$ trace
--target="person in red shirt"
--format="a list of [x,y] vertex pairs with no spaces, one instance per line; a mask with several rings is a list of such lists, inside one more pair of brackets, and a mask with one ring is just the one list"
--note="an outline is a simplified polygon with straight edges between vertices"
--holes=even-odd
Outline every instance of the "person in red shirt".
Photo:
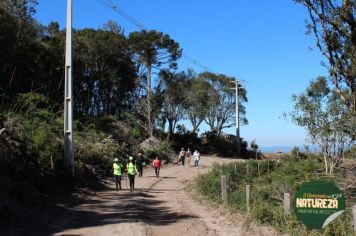
[[161,166],[161,161],[160,161],[158,156],[156,156],[155,160],[153,162],[153,166],[155,170],[156,177],[158,178],[159,176],[159,174]]

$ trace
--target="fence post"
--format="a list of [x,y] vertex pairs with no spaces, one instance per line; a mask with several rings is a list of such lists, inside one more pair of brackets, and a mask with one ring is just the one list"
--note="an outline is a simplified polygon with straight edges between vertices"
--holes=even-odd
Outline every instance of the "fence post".
[[236,161],[234,167],[236,168],[234,170],[236,175],[237,173],[237,166]]
[[287,215],[290,213],[290,194],[288,193],[284,193],[284,214]]
[[51,169],[53,172],[54,168],[54,164],[53,157],[51,154],[50,159]]
[[352,208],[353,219],[353,223],[355,234],[356,232],[356,203]]
[[222,201],[225,202],[226,202],[227,198],[227,194],[226,183],[226,177],[227,176],[223,175],[221,177],[221,191]]
[[250,198],[250,185],[246,185],[246,209],[249,214],[250,210],[250,204],[249,206]]
[[250,174],[249,168],[249,164],[247,164],[246,167],[246,175],[249,176]]

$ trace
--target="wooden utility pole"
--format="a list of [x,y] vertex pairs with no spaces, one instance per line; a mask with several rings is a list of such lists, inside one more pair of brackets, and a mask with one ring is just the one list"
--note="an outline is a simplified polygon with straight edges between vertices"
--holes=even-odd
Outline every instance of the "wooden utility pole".
[[227,190],[226,177],[227,176],[223,175],[221,177],[221,191],[222,201],[225,202],[227,201]]
[[250,185],[246,185],[246,189],[245,187],[246,191],[246,208],[247,212],[250,212],[250,204],[249,206],[250,198]]
[[288,193],[284,193],[284,214],[287,215],[290,213],[290,194]]

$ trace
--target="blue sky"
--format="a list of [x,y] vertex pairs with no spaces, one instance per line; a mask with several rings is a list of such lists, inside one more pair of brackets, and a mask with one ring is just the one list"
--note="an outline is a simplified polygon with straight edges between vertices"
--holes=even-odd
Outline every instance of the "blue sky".
[[[152,1],[136,0],[111,0],[119,7],[131,15],[148,29],[154,29],[167,33],[179,43],[185,53],[207,67],[214,72],[233,76],[243,81],[247,90],[249,102],[245,104],[250,125],[241,127],[240,132],[242,137],[249,142],[254,139],[260,147],[301,145],[305,143],[306,135],[303,128],[296,126],[282,117],[284,112],[289,113],[292,108],[291,98],[292,94],[300,94],[308,85],[309,81],[320,75],[324,75],[328,72],[321,65],[322,58],[315,46],[313,37],[305,35],[305,20],[307,16],[306,9],[290,0],[276,0],[272,1],[254,0],[245,1],[237,0],[168,0],[156,0]],[[110,19],[119,23],[125,30],[127,34],[138,29],[131,23],[111,10],[99,3],[102,0],[73,0],[73,27],[78,28],[99,28]],[[58,21],[61,27],[65,27],[66,8],[66,0],[39,0],[36,17],[39,22],[47,24],[51,21]],[[202,72],[202,68],[196,66],[190,61],[183,58],[178,62],[181,70],[191,67],[198,72]],[[224,131],[228,133],[234,133],[236,129],[232,128]],[[310,52],[309,47],[314,47]]]

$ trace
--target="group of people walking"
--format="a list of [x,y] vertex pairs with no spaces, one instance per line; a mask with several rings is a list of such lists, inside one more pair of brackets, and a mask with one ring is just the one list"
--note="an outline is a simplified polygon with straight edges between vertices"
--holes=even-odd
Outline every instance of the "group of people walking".
[[[135,161],[132,156],[129,156],[128,161],[126,165],[126,169],[127,177],[129,181],[130,189],[131,193],[135,188],[135,176],[138,175],[138,177],[143,177],[143,171],[146,165],[146,161],[143,156],[141,152],[139,152]],[[190,166],[191,159],[195,160],[194,161],[194,166],[199,169],[200,154],[196,149],[193,154],[192,154],[189,148],[185,151],[183,147],[179,154],[180,161],[183,167],[185,166],[185,160],[187,159],[188,166]],[[115,181],[116,190],[118,191],[122,189],[121,182],[122,178],[121,178],[124,172],[124,167],[118,158],[114,158],[113,170]],[[152,163],[155,173],[155,175],[158,179],[162,165],[160,158],[157,155]]]
[[[130,192],[132,192],[135,188],[135,176],[138,175],[139,177],[143,177],[143,171],[146,165],[146,161],[142,155],[142,153],[138,153],[138,156],[135,161],[134,159],[131,155],[129,158],[126,167],[127,176],[129,181],[130,188]],[[116,189],[118,191],[122,189],[121,184],[121,176],[123,175],[124,169],[123,165],[122,164],[117,157],[114,160],[113,167]],[[152,165],[155,171],[155,174],[158,179],[159,176],[160,168],[162,167],[161,162],[158,156],[157,156],[153,162]]]
[[189,147],[186,151],[184,148],[182,148],[179,154],[179,159],[183,168],[185,166],[185,162],[187,159],[188,168],[190,165],[191,159],[195,160],[194,161],[194,164],[195,168],[199,168],[200,154],[196,148],[193,154],[192,154]]

